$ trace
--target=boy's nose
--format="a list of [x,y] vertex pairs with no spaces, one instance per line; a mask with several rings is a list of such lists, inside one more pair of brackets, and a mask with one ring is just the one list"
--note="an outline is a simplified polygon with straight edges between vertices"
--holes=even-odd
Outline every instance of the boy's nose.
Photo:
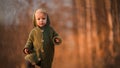
[[44,21],[42,20],[41,18],[40,22]]

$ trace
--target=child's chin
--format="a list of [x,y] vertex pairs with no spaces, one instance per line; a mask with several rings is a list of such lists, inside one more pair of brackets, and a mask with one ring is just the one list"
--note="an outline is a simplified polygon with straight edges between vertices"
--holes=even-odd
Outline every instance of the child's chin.
[[39,27],[43,27],[45,25],[38,25]]

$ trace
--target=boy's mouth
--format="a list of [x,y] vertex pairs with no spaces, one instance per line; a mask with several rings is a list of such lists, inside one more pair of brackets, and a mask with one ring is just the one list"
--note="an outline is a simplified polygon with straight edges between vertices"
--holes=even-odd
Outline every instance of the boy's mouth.
[[41,23],[41,25],[44,25],[44,23]]

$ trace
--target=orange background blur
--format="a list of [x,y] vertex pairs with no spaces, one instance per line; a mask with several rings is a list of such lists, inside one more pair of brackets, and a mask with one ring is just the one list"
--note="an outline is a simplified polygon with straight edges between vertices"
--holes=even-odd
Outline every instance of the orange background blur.
[[24,58],[25,54],[23,54],[23,49],[28,37],[28,35],[30,31],[33,27],[32,19],[32,15],[35,9],[42,7],[46,8],[49,14],[51,22],[51,26],[59,33],[63,40],[63,43],[59,46],[55,46],[55,55],[53,63],[53,68],[120,68],[120,4],[119,6],[120,2],[119,0],[0,0],[0,68],[25,68],[25,62]]

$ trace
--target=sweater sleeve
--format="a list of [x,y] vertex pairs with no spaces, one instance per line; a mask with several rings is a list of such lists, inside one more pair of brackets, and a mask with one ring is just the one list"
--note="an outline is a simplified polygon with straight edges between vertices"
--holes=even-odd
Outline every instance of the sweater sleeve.
[[[54,44],[57,45],[61,44],[62,43],[62,39],[61,38],[56,31],[52,28],[53,34],[53,35],[52,39]],[[58,41],[60,42],[56,42],[56,39],[60,40]]]
[[31,50],[33,47],[33,32],[34,34],[33,29],[30,33],[27,41],[24,48],[24,49],[28,48],[26,49]]

